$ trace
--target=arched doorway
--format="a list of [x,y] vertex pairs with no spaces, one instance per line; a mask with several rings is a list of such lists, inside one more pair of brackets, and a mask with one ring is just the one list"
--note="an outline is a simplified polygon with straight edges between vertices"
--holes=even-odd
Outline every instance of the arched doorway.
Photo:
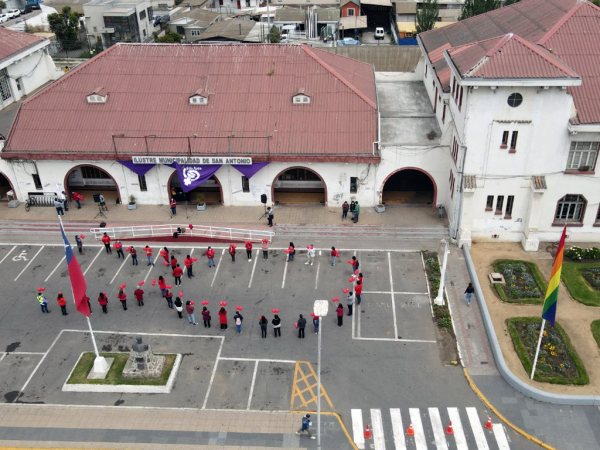
[[432,177],[426,172],[418,168],[408,167],[396,171],[389,175],[385,180],[382,186],[380,200],[387,205],[401,204],[408,205],[429,205],[435,208],[437,193],[437,187]]
[[93,165],[78,165],[68,171],[63,184],[66,192],[70,200],[74,191],[83,195],[86,201],[93,201],[93,194],[102,194],[108,204],[113,203],[122,203],[120,191],[114,178],[105,170]]
[[313,170],[303,167],[292,167],[281,171],[275,178],[272,184],[272,198],[274,203],[285,204],[314,204],[316,203],[326,205],[327,193],[326,185],[322,177]]
[[223,204],[223,196],[221,183],[215,175],[211,176],[206,182],[194,189],[186,193],[182,190],[180,181],[175,170],[172,174],[169,180],[168,187],[169,199],[174,197],[177,202],[182,202],[199,203],[198,195],[204,194],[204,202],[208,204]]
[[16,193],[13,188],[12,184],[8,178],[1,171],[0,174],[0,201],[6,201],[8,200],[7,193],[8,192],[12,190],[13,192],[13,198],[16,199]]

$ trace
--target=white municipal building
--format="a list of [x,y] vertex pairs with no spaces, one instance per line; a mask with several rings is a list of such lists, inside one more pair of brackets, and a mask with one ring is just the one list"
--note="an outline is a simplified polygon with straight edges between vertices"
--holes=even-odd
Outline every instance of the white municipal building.
[[[519,3],[419,35],[422,57],[415,74],[374,73],[372,66],[318,49],[292,45],[195,45],[117,44],[22,103],[0,159],[0,186],[11,187],[20,201],[37,192],[75,191],[90,199],[95,191],[125,203],[132,194],[140,204],[168,204],[169,197],[193,202],[200,198],[227,206],[258,205],[265,193],[269,204],[319,203],[332,208],[355,198],[363,208],[382,204],[421,204],[431,209],[444,204],[449,219],[451,236],[461,243],[476,241],[520,241],[526,250],[536,250],[540,242],[557,240],[566,222],[571,241],[600,242],[600,176],[595,173],[600,135],[600,9],[585,0],[523,0]],[[189,192],[178,176],[175,163],[194,168],[207,179]]]

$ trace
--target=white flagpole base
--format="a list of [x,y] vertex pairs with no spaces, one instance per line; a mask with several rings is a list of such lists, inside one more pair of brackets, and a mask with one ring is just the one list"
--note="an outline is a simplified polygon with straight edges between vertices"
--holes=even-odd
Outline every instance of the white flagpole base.
[[97,378],[104,378],[110,369],[110,365],[104,357],[99,356],[95,358],[93,367],[90,373],[90,377]]

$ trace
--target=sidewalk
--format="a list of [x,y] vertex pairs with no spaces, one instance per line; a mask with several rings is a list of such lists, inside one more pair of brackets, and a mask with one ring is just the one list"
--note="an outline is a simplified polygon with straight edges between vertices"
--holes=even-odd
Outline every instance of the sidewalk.
[[[268,412],[234,412],[187,409],[104,407],[87,407],[67,406],[63,407],[27,406],[0,404],[0,446],[17,447],[130,449],[161,450],[166,448],[180,450],[207,449],[286,448],[292,450],[316,448],[316,441],[296,434],[301,422],[301,414]],[[352,447],[335,417],[322,415],[322,447],[329,449],[348,449]],[[314,422],[312,432],[316,434],[316,416]]]

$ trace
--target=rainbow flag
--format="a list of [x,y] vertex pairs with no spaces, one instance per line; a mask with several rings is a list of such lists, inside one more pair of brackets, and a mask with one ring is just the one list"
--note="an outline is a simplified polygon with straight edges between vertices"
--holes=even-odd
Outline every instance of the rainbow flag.
[[553,265],[552,271],[543,306],[542,318],[550,322],[553,327],[555,325],[556,311],[557,307],[558,293],[561,275],[564,251],[564,245],[566,234],[566,225],[562,233]]

